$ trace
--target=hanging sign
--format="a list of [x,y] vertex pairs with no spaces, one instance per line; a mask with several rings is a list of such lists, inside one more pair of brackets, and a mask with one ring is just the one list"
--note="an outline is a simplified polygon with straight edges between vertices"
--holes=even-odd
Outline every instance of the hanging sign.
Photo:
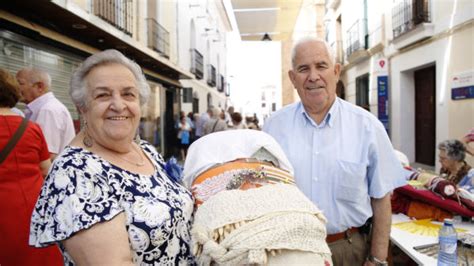
[[453,75],[451,87],[451,96],[452,100],[458,100],[465,99],[474,98],[474,70],[470,70],[472,71],[465,71],[467,72],[460,73]]
[[386,76],[378,76],[377,79],[378,104],[378,118],[382,123],[386,130],[388,134],[389,132],[389,104],[388,99],[389,101],[388,86],[388,76],[384,75]]

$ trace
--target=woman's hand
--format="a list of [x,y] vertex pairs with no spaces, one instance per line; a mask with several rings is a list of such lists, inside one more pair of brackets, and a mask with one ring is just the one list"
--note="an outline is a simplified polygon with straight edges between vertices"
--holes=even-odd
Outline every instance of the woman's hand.
[[134,265],[132,259],[132,255],[129,244],[128,234],[125,225],[126,218],[124,213],[122,212],[109,221],[98,223],[88,229],[83,230],[62,242],[76,265]]

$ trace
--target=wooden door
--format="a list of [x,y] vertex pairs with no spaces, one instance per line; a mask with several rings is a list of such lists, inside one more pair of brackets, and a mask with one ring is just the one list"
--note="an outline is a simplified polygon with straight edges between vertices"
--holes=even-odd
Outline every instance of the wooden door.
[[435,162],[436,136],[435,138],[436,122],[436,104],[435,91],[436,93],[435,83],[436,77],[435,66],[431,66],[414,72],[415,84],[415,161],[427,165],[434,166]]

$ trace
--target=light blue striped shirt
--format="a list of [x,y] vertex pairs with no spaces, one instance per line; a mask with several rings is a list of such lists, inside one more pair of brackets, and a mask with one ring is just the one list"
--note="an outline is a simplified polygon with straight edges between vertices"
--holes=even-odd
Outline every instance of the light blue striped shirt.
[[375,116],[359,107],[337,98],[328,113],[318,126],[305,111],[303,105],[299,102],[285,107],[269,118],[265,123],[263,130],[273,136],[282,147],[295,170],[295,177],[297,185],[323,212],[328,220],[327,233],[332,234],[344,231],[349,228],[362,226],[372,215],[370,198],[380,198],[384,196],[395,188],[406,184],[401,164],[396,157],[389,139],[383,126]]

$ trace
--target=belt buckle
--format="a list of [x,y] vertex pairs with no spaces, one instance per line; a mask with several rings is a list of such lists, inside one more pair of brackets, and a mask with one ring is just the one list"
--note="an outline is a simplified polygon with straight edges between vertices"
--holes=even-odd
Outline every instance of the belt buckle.
[[351,245],[352,243],[352,237],[351,239],[352,235],[351,228],[350,228],[346,230],[345,233],[345,240],[346,238]]

